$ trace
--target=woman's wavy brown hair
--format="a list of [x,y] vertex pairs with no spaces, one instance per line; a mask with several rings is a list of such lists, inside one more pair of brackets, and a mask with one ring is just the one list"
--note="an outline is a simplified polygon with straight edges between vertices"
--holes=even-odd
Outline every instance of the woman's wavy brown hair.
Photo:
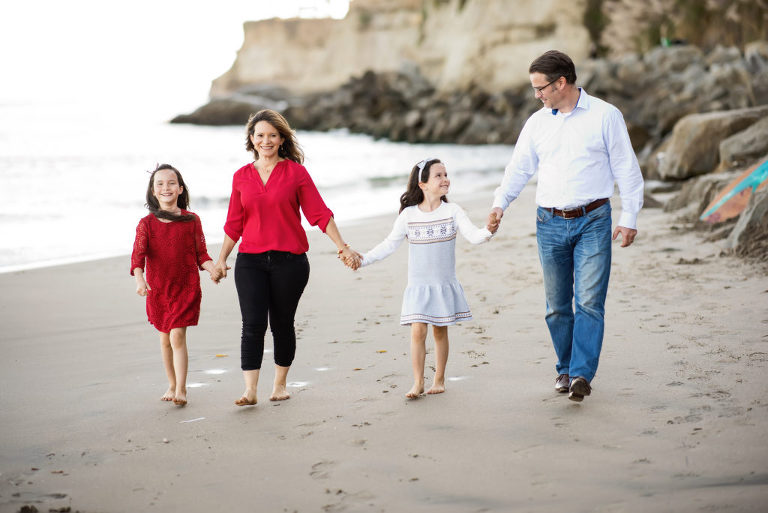
[[255,125],[260,121],[266,121],[275,128],[284,140],[278,150],[278,156],[303,165],[304,158],[304,154],[297,141],[295,135],[288,122],[280,113],[270,109],[263,109],[250,116],[246,126],[246,150],[252,152],[257,161],[259,156],[250,137],[254,134]]

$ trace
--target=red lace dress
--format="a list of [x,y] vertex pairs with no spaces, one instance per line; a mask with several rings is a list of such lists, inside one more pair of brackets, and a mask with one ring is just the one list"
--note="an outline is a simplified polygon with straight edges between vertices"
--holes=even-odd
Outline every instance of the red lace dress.
[[[131,259],[131,275],[136,267],[145,270],[145,278],[150,288],[147,295],[146,308],[149,322],[162,332],[170,332],[173,328],[197,325],[200,311],[201,295],[200,279],[198,270],[202,270],[202,264],[212,258],[208,255],[200,219],[195,215],[194,221],[185,222],[181,221],[164,223],[151,214],[141,219],[137,227],[136,236]],[[192,214],[188,211],[182,210],[183,215]]]

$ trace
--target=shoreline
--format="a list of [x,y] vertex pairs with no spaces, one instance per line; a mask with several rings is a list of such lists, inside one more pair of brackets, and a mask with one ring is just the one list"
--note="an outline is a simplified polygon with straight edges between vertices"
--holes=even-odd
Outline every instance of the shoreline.
[[[565,507],[577,511],[696,511],[728,508],[759,512],[768,496],[766,371],[768,349],[767,276],[735,257],[720,257],[717,244],[703,241],[701,234],[680,229],[670,215],[658,209],[641,210],[637,243],[615,251],[606,309],[606,339],[592,395],[578,404],[553,391],[555,357],[544,320],[543,291],[535,240],[534,187],[527,187],[506,212],[499,233],[487,244],[474,246],[457,239],[457,271],[475,320],[452,327],[446,393],[407,402],[403,396],[412,382],[407,331],[397,320],[407,275],[407,251],[402,247],[388,259],[353,273],[338,262],[333,244],[319,231],[309,232],[311,276],[296,318],[298,350],[289,378],[290,401],[271,403],[267,400],[273,374],[271,353],[265,353],[258,406],[239,409],[232,404],[242,390],[239,357],[240,318],[232,276],[217,286],[202,276],[203,300],[199,327],[189,328],[189,404],[182,409],[158,401],[166,387],[155,330],[147,323],[143,300],[135,294],[126,256],[0,275],[3,362],[0,366],[0,455],[0,513],[17,513],[25,503],[42,511],[65,507],[81,511],[243,511],[257,505],[265,511],[517,511],[546,512]],[[341,230],[346,241],[364,253],[389,234],[396,210]],[[478,225],[485,220],[491,200],[491,193],[454,198]],[[427,386],[432,379],[433,341],[428,336]],[[620,211],[614,196],[614,221]]]
[[[64,257],[50,260],[4,266],[0,266],[0,275],[21,272],[78,264],[89,263],[118,258],[125,258],[130,259],[131,248],[127,252],[87,255],[79,257]],[[374,222],[378,219],[388,218],[390,214],[378,212],[371,215],[363,215],[362,217],[350,218],[337,221],[337,225],[341,228],[346,226],[353,227],[368,222]],[[489,206],[492,201],[492,195],[494,188],[490,188],[486,191],[477,191],[473,193],[456,196],[471,200],[476,196],[487,193]],[[319,232],[318,228],[306,225],[306,221],[302,216],[302,224],[308,237],[311,232]],[[206,236],[206,244],[210,247],[220,247],[223,241],[216,239],[209,242]],[[392,212],[396,213],[398,207],[393,207]],[[392,219],[397,216],[393,215]],[[142,214],[146,215],[146,211]]]

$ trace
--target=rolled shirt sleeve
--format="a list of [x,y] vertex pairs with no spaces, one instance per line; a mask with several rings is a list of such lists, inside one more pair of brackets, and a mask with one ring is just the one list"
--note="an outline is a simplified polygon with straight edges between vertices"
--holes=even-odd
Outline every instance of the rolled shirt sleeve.
[[327,207],[322,198],[311,177],[303,166],[301,168],[303,172],[299,178],[298,188],[299,202],[302,211],[309,224],[313,226],[318,226],[324,233],[330,220],[333,216],[333,212]]

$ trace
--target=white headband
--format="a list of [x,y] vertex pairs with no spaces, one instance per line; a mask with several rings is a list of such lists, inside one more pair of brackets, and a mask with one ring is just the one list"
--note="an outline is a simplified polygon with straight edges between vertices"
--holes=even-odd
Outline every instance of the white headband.
[[434,158],[428,158],[421,161],[417,164],[417,166],[420,173],[429,161],[436,160],[438,160],[439,159],[432,157]]

